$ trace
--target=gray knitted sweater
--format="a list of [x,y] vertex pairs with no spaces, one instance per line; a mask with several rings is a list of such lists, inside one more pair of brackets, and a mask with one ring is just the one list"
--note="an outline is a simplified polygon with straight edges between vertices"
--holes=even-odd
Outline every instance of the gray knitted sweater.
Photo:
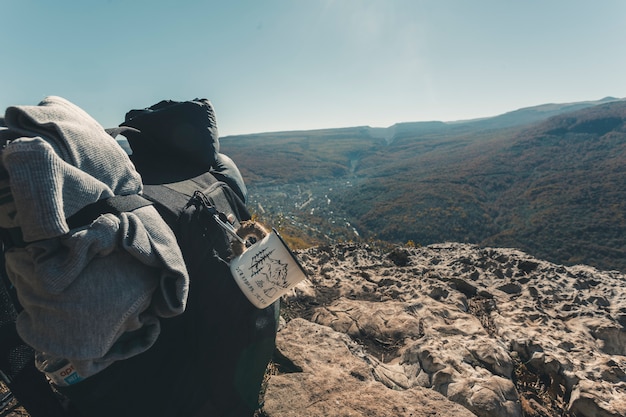
[[6,109],[4,133],[10,132],[12,138],[1,152],[1,167],[8,172],[8,183],[0,183],[0,227],[20,227],[27,247],[10,249],[6,255],[7,273],[24,308],[16,321],[19,335],[46,358],[67,358],[83,378],[95,374],[117,360],[125,359],[145,351],[154,343],[160,331],[159,318],[180,315],[185,309],[189,280],[182,256],[173,233],[151,205],[119,216],[108,214],[101,215],[90,225],[69,230],[66,219],[88,204],[110,196],[142,193],[141,179],[127,155],[99,124],[80,108],[60,97],[48,97],[37,106],[14,106]]

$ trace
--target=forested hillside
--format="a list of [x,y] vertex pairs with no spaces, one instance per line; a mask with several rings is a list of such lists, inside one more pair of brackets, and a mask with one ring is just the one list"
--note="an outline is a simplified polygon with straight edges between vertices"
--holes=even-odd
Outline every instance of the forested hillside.
[[458,123],[427,122],[401,124],[385,129],[363,127],[302,132],[286,132],[225,138],[222,149],[239,164],[250,186],[254,201],[272,221],[290,228],[290,234],[299,235],[299,241],[374,239],[402,243],[410,241],[422,245],[445,241],[456,241],[518,248],[545,259],[566,264],[584,263],[607,269],[626,269],[626,102],[607,99],[603,102],[590,102],[561,106],[539,106],[488,119]]

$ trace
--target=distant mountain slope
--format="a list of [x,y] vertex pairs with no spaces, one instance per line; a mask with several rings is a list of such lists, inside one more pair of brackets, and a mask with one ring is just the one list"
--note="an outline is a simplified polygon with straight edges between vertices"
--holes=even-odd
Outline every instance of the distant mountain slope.
[[538,122],[554,116],[588,108],[598,105],[623,100],[613,97],[606,97],[600,100],[569,103],[553,103],[519,109],[497,116],[479,120],[478,123],[495,128],[501,128],[528,124]]
[[[514,180],[509,188],[502,190],[494,201],[493,207],[509,207],[506,211],[501,209],[495,217],[495,222],[506,225],[483,243],[520,247],[546,257],[570,264],[575,263],[597,264],[609,267],[626,268],[626,151],[626,102],[615,102],[554,117],[543,123],[520,134],[505,148],[491,158],[492,165],[507,164],[512,167],[510,174]],[[607,258],[616,260],[605,263]]]
[[412,241],[419,244],[453,241],[516,247],[548,260],[569,264],[582,262],[603,268],[626,270],[626,101],[608,98],[597,102],[537,106],[489,119],[454,123],[426,122],[399,124],[386,129],[363,127],[229,137],[222,141],[222,149],[240,165],[256,201],[275,215],[280,212],[281,224],[292,223],[294,233],[325,235],[334,239],[373,238],[397,242]]
[[465,141],[458,139],[426,152],[412,151],[424,146],[404,146],[393,159],[397,164],[388,163],[380,172],[396,172],[400,175],[375,176],[353,191],[339,197],[358,228],[375,231],[384,240],[403,241],[412,240],[423,244],[451,240],[520,248],[542,257],[568,264],[583,263],[610,268],[626,268],[626,140],[626,102],[616,102],[551,118],[545,122],[519,132],[503,131],[498,135]]
[[[222,148],[235,157],[249,182],[301,182],[316,179],[329,179],[351,174],[363,159],[380,157],[389,152],[389,145],[395,145],[390,156],[394,158],[403,152],[402,145],[407,145],[417,152],[427,152],[436,148],[445,149],[448,144],[456,148],[467,143],[493,136],[496,130],[499,137],[507,133],[503,129],[516,129],[572,110],[592,107],[609,102],[623,102],[619,99],[608,97],[601,100],[560,104],[547,104],[525,108],[488,118],[445,123],[439,121],[399,123],[386,128],[374,128],[366,126],[316,130],[276,132],[221,137]],[[378,169],[382,165],[375,159],[372,164]]]

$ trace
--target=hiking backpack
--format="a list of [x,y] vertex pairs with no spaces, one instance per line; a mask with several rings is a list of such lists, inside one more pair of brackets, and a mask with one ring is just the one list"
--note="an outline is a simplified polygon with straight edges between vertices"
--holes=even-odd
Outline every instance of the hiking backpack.
[[[129,111],[122,125],[107,131],[113,137],[125,135],[132,151],[131,159],[143,182],[142,195],[120,196],[103,199],[84,207],[67,220],[71,228],[87,226],[104,213],[126,213],[151,204],[173,231],[183,256],[190,280],[186,309],[181,315],[161,319],[161,331],[154,345],[141,354],[116,362],[79,383],[55,387],[55,391],[86,417],[112,416],[251,416],[259,406],[259,395],[265,372],[274,350],[279,311],[279,301],[262,310],[254,307],[234,282],[228,263],[233,254],[233,237],[230,233],[251,217],[245,203],[248,191],[234,162],[220,152],[214,110],[209,100],[197,99],[185,102],[163,101],[145,109]],[[10,236],[4,247],[14,246],[15,236]]]

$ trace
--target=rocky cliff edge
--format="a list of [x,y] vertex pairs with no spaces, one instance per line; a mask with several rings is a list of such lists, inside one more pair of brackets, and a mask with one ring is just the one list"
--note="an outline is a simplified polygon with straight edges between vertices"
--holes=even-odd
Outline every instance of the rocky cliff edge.
[[363,245],[348,244],[316,247],[297,253],[310,277],[283,299],[284,322],[277,339],[278,353],[266,388],[263,412],[266,417],[309,416],[455,416],[504,417],[539,416],[604,417],[626,416],[626,275],[615,271],[601,271],[585,266],[566,267],[536,259],[520,251],[449,243],[420,248],[401,247],[385,252]]

